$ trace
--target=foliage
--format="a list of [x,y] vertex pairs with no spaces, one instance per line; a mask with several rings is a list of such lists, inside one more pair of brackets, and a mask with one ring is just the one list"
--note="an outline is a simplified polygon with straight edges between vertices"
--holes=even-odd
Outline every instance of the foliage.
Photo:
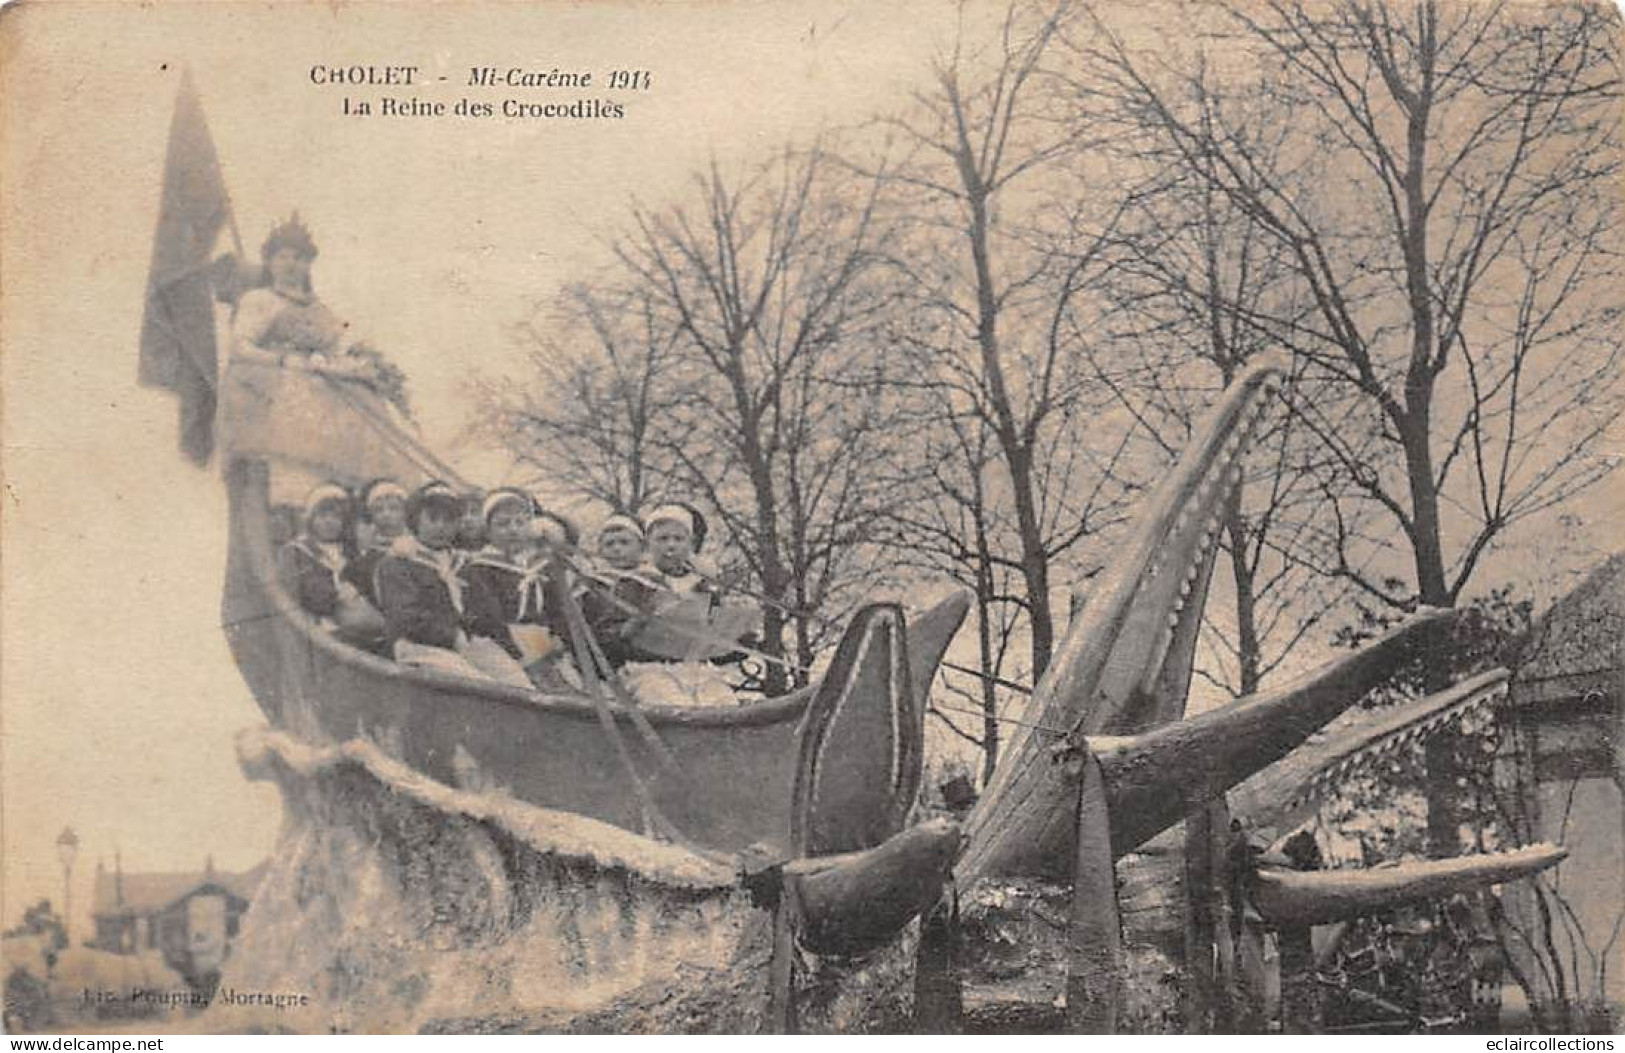
[[414,420],[406,374],[380,351],[365,342],[358,342],[348,348],[346,354],[361,365],[362,379],[382,397],[394,405],[407,420]]
[[49,936],[48,945],[56,950],[65,949],[69,944],[63,920],[54,910],[49,901],[42,899],[25,910],[20,924],[4,932],[4,937],[35,936]]
[[[1365,705],[1383,705],[1425,694],[1439,677],[1451,683],[1495,667],[1515,668],[1533,631],[1533,599],[1519,595],[1515,585],[1505,583],[1459,607],[1443,638],[1403,667],[1396,668],[1390,681],[1366,701]],[[1409,617],[1407,613],[1357,597],[1352,602],[1352,619],[1334,629],[1333,644],[1352,649],[1363,646]]]

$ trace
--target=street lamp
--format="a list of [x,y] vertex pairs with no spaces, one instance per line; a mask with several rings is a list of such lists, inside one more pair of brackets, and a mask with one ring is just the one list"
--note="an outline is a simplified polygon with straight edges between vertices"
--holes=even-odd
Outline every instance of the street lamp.
[[64,876],[64,898],[63,919],[64,935],[68,937],[69,946],[71,946],[71,875],[72,867],[78,851],[80,842],[78,837],[70,827],[65,827],[56,841],[57,852],[63,868]]

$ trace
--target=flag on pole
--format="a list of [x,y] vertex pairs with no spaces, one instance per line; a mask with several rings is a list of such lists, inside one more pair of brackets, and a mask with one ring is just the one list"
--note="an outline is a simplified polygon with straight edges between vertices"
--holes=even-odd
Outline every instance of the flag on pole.
[[200,466],[212,455],[217,382],[216,332],[210,258],[222,229],[231,223],[230,206],[209,131],[189,74],[183,73],[170,130],[158,221],[153,246],[141,340],[138,380],[141,385],[174,391],[180,399],[180,448]]

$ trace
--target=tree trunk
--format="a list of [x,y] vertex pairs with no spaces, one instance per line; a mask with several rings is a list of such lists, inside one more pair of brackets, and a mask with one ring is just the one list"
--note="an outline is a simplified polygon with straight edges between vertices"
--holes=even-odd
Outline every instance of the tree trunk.
[[[772,600],[785,596],[791,579],[782,560],[777,511],[776,495],[773,484],[771,467],[765,460],[758,437],[749,425],[750,417],[746,415],[747,426],[744,437],[744,452],[755,499],[762,595]],[[783,610],[776,603],[764,605],[762,650],[769,656],[781,659],[785,653],[783,636],[786,620]],[[770,697],[788,692],[790,679],[783,663],[768,663],[764,689]]]
[[1035,681],[1045,672],[1053,649],[1054,628],[1049,606],[1048,560],[1036,506],[1031,470],[1032,450],[1018,424],[1004,376],[997,329],[998,307],[988,241],[987,196],[968,160],[962,159],[962,175],[966,179],[971,217],[969,233],[976,276],[978,309],[978,339],[984,383],[992,407],[994,430],[1011,480],[1022,554],[1022,566],[1029,607],[1032,675]]
[[986,786],[990,781],[997,764],[1000,746],[997,689],[993,679],[999,672],[997,659],[994,652],[992,616],[995,586],[989,540],[987,534],[980,470],[978,468],[973,485],[977,504],[973,510],[975,526],[976,554],[978,657],[981,671],[980,694],[983,716],[983,757],[981,785]]
[[991,678],[997,672],[992,653],[991,630],[991,602],[979,583],[977,599],[977,625],[980,668],[984,674],[980,679],[980,692],[983,715],[983,753],[981,784],[985,787],[990,781],[998,761],[999,745],[996,687]]
[[1257,602],[1254,572],[1247,558],[1248,541],[1246,524],[1242,511],[1242,494],[1239,486],[1229,494],[1225,501],[1223,516],[1234,582],[1237,631],[1238,693],[1242,696],[1255,694],[1260,687],[1262,659],[1257,623]]
[[[1429,123],[1433,98],[1434,12],[1431,3],[1419,9],[1419,83],[1399,98],[1407,113],[1407,150],[1403,184],[1407,224],[1401,233],[1413,343],[1405,387],[1405,414],[1399,425],[1405,456],[1412,510],[1411,539],[1419,603],[1442,607],[1454,604],[1445,575],[1437,488],[1430,445],[1435,325],[1428,242],[1429,204],[1425,185]],[[1459,737],[1447,730],[1431,738],[1426,747],[1429,851],[1435,858],[1455,855],[1463,812],[1457,784]],[[1435,693],[1447,686],[1451,671],[1431,664],[1424,672],[1424,690]]]
[[1230,816],[1223,796],[1215,800],[1193,806],[1187,813],[1183,842],[1184,860],[1185,968],[1188,979],[1182,1011],[1187,1034],[1222,1034],[1231,1031],[1233,1024],[1230,1002],[1232,948],[1230,942],[1228,891],[1230,887],[1227,853]]
[[[796,617],[793,621],[796,644],[796,662],[797,668],[792,677],[796,688],[806,687],[809,682],[809,671],[816,656],[812,640],[810,620],[806,615]],[[808,611],[808,601],[798,582],[797,611]]]
[[1027,593],[1033,677],[1035,683],[1047,668],[1054,646],[1054,629],[1049,602],[1048,553],[1045,548],[1033,490],[1030,449],[1023,445],[1007,451],[1007,458],[1013,485],[1018,527],[1021,537],[1023,575]]

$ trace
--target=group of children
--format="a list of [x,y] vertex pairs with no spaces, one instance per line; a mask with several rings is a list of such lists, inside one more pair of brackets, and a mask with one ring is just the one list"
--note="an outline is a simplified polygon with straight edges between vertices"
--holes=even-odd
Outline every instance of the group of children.
[[693,563],[705,540],[706,522],[696,510],[684,504],[663,504],[641,519],[616,514],[604,522],[596,536],[597,558],[589,562],[577,555],[578,535],[572,523],[542,508],[533,496],[518,488],[500,487],[471,502],[443,482],[432,482],[410,492],[393,479],[375,479],[355,494],[332,481],[315,487],[304,502],[298,534],[283,545],[279,559],[284,585],[301,606],[337,638],[400,663],[553,692],[582,687],[581,668],[618,672],[628,689],[645,700],[709,706],[732,703],[734,693],[711,663],[686,663],[645,650],[638,641],[650,620],[676,598],[713,591]]

